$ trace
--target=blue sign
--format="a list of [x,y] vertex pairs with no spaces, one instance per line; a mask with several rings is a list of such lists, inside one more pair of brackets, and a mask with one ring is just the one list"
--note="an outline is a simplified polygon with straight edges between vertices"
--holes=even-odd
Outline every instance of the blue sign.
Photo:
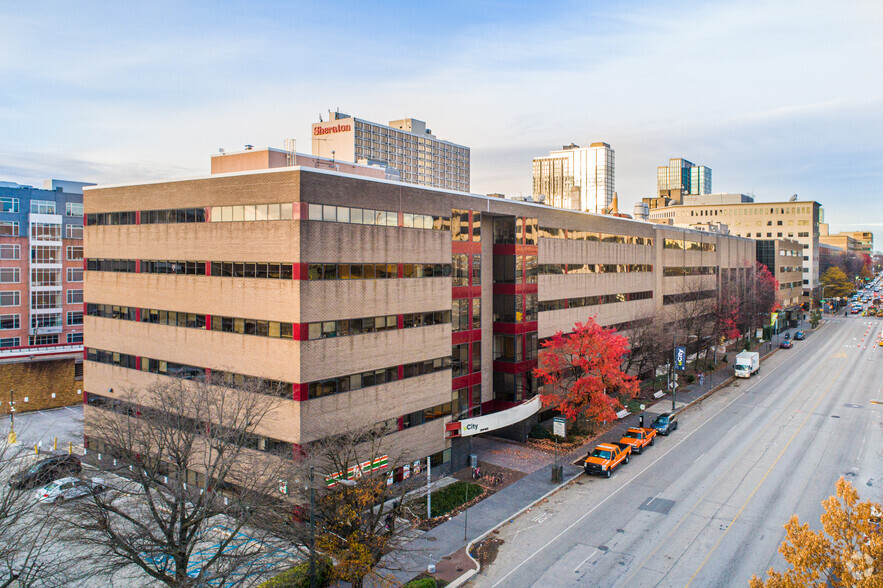
[[674,353],[675,369],[681,371],[685,371],[686,367],[686,347],[681,346],[677,346]]

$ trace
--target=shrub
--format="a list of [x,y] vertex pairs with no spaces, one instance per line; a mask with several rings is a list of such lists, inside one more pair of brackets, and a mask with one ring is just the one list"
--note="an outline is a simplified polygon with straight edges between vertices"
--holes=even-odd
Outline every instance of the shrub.
[[537,423],[531,429],[528,436],[534,439],[552,439],[553,437],[552,433],[547,429],[541,425]]
[[685,376],[685,380],[689,383],[693,383],[696,379],[695,375],[693,374],[688,374]]
[[[466,495],[468,490],[468,498],[470,501],[485,492],[479,485],[473,483],[458,481],[432,493],[432,510],[431,514],[433,518],[449,513],[466,502]],[[426,497],[416,500],[413,510],[422,514],[426,512]]]
[[433,578],[420,578],[422,579],[413,580],[405,584],[403,588],[437,588],[440,584]]
[[[298,564],[293,568],[281,573],[275,577],[260,584],[259,588],[309,588],[310,584],[309,571],[309,561]],[[316,559],[316,585],[322,587],[328,585],[331,579],[332,563],[330,559],[326,557],[321,557]]]

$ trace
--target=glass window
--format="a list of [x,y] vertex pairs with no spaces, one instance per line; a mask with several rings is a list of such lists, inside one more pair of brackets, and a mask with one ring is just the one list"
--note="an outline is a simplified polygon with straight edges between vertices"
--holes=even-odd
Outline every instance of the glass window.
[[66,216],[71,217],[82,217],[84,213],[83,204],[84,203],[68,202],[66,204]]
[[16,213],[19,212],[19,199],[10,197],[0,197],[0,212]]
[[17,244],[0,244],[0,259],[11,260],[16,260],[20,259],[20,246]]
[[267,215],[267,220],[281,220],[281,208],[280,204],[268,204],[267,207],[268,214]]
[[18,236],[19,232],[19,223],[15,221],[0,221],[0,236]]

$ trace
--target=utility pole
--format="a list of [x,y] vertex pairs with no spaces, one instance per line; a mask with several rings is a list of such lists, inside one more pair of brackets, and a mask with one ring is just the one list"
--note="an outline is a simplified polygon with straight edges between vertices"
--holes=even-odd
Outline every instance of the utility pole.
[[672,411],[674,411],[676,407],[676,373],[674,369],[676,358],[676,336],[673,334],[673,341],[672,356],[670,361],[669,380],[669,385],[671,386],[672,394]]
[[8,435],[8,445],[16,444],[17,438],[16,434],[14,430],[14,415],[15,411],[14,390],[10,388],[10,402],[9,400],[10,408],[10,431]]
[[310,523],[310,555],[309,568],[310,588],[316,588],[315,565],[315,547],[316,531],[315,524],[314,501],[314,466],[310,465],[309,470],[309,481],[310,487],[309,491],[310,503],[309,525]]

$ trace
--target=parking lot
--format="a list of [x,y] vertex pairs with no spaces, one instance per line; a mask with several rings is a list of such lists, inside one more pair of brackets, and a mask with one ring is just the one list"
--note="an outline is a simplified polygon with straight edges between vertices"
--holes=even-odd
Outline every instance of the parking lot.
[[[47,451],[51,450],[55,439],[57,438],[58,449],[67,449],[70,443],[76,446],[81,446],[83,442],[83,409],[81,404],[52,410],[17,413],[14,419],[14,424],[19,444],[31,448],[35,445],[39,445],[42,450]],[[0,416],[0,430],[4,436],[9,431],[10,421],[9,415]]]

